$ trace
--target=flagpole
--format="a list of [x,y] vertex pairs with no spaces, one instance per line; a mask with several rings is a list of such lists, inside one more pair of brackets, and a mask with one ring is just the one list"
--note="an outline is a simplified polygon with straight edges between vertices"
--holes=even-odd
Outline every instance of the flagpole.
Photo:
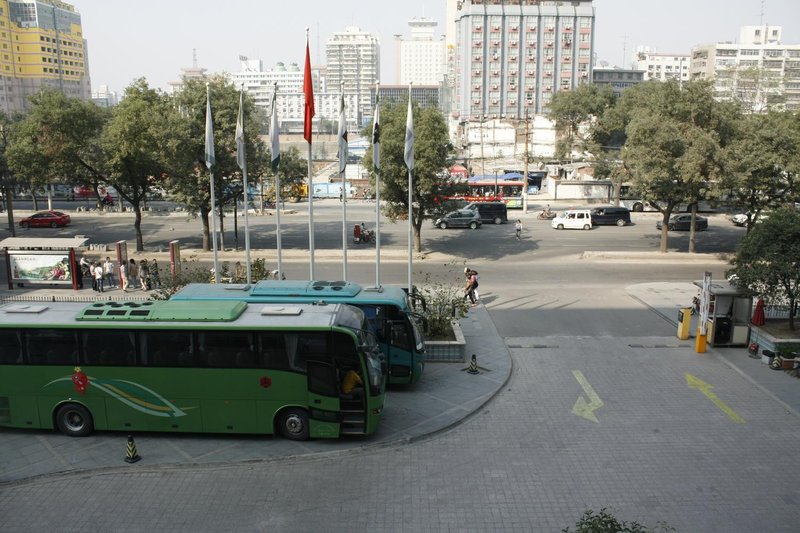
[[212,223],[212,237],[213,259],[215,283],[220,284],[220,275],[218,258],[217,235],[216,214],[214,183],[214,174],[211,169],[215,162],[213,127],[213,118],[211,113],[210,94],[210,84],[206,82],[207,94],[206,129],[206,165],[210,173],[210,204],[211,210],[210,215]]
[[[244,84],[241,84],[240,93],[240,116],[237,131],[237,154],[237,158],[241,158],[240,162],[243,175],[244,201],[245,240],[246,258],[246,280],[248,285],[252,283],[252,275],[250,245],[250,235],[248,211],[249,197],[248,176],[247,172],[246,155],[244,140]],[[239,149],[242,152],[240,157],[238,153]]]
[[348,197],[345,182],[347,157],[348,153],[344,95],[344,83],[342,82],[340,88],[340,111],[337,141],[339,148],[338,152],[339,162],[339,174],[341,179],[342,217],[342,241],[343,263],[343,280],[348,281],[347,248],[347,199]]
[[275,177],[275,207],[277,262],[278,280],[283,280],[282,257],[281,222],[280,218],[281,194],[280,196],[281,189],[279,172],[280,158],[279,131],[279,125],[277,115],[277,96],[278,84],[274,81],[274,90],[272,104],[272,110],[270,134],[271,138],[271,158],[273,170]]
[[411,97],[411,84],[409,84],[408,95],[408,105],[406,131],[406,138],[404,158],[408,169],[408,222],[407,226],[408,236],[408,270],[407,274],[408,280],[408,293],[411,297],[413,293],[412,272],[413,261],[412,244],[413,233],[412,230],[413,208],[413,179],[414,157],[413,140],[414,142],[413,127],[413,115]]
[[376,99],[373,124],[373,164],[376,176],[375,191],[376,207],[375,211],[376,225],[376,280],[375,284],[377,289],[381,287],[380,264],[380,162],[380,129],[379,108],[380,102],[379,81],[376,84]]
[[311,77],[309,43],[309,28],[306,28],[306,53],[304,75],[305,110],[304,131],[304,136],[308,144],[308,190],[309,212],[309,244],[310,266],[310,280],[313,281],[315,277],[314,238],[313,207],[313,174],[312,148],[313,126],[314,107],[313,94],[313,81]]

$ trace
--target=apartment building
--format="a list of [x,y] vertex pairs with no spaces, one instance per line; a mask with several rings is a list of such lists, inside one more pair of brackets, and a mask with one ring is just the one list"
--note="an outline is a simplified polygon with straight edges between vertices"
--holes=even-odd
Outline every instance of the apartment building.
[[355,95],[358,103],[356,110],[358,123],[362,124],[371,119],[372,111],[370,93],[370,87],[380,81],[380,47],[378,37],[355,26],[349,26],[342,32],[334,33],[328,40],[326,44],[327,74],[327,85],[330,91],[339,92],[341,86],[345,95]]
[[456,16],[455,93],[452,104],[453,115],[461,120],[484,116],[514,118],[519,119],[547,112],[550,99],[556,91],[573,89],[581,83],[591,82],[594,39],[595,11],[591,0],[556,1],[538,0],[466,0],[456,4]]
[[648,47],[639,47],[635,53],[632,68],[644,72],[644,81],[653,80],[663,81],[674,80],[681,82],[689,81],[690,77],[690,72],[691,54],[683,54],[659,53],[655,50],[652,50]]
[[437,38],[435,34],[438,23],[432,19],[423,17],[409,20],[410,37],[396,36],[395,42],[398,55],[396,63],[396,74],[397,84],[406,85],[410,83],[422,85],[439,85],[442,81],[444,73],[445,51],[444,38]]
[[800,44],[782,44],[782,27],[761,25],[741,27],[738,43],[728,42],[697,46],[692,49],[690,71],[692,79],[709,79],[714,81],[715,98],[724,101],[735,101],[740,103],[745,112],[760,113],[771,109],[791,111],[800,110]]
[[29,97],[46,87],[58,90],[70,97],[90,100],[91,92],[86,39],[84,39],[80,15],[71,4],[55,0],[22,0],[10,1],[0,0],[0,109],[6,112],[25,112],[29,107]]

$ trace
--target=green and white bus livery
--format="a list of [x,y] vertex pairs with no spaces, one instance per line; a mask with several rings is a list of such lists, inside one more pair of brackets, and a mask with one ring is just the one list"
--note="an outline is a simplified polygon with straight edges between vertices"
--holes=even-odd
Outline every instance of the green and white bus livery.
[[[97,430],[279,434],[294,440],[371,434],[376,431],[383,412],[386,374],[377,342],[361,309],[346,305],[262,305],[239,302],[102,302],[91,304],[67,302],[12,302],[0,305],[0,426],[19,428],[56,428],[69,436],[82,436]],[[341,390],[342,379],[349,371],[357,372],[363,385],[345,394]]]

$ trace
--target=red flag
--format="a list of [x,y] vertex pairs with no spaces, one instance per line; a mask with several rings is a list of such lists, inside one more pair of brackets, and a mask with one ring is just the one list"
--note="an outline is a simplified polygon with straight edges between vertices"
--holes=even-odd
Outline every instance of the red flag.
[[308,43],[307,41],[304,74],[304,82],[305,108],[304,131],[304,139],[310,144],[312,141],[312,120],[315,114],[313,91],[313,82],[311,72],[310,56]]

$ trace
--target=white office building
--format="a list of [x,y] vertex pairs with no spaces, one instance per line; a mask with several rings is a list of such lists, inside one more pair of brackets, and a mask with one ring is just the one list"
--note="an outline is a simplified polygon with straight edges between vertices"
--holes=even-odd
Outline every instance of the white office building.
[[638,47],[634,55],[632,69],[644,71],[644,81],[652,80],[665,81],[672,79],[682,82],[690,81],[690,63],[691,58],[690,54],[659,53],[654,49],[644,46]]
[[772,110],[800,111],[800,44],[781,44],[782,27],[761,25],[743,27],[740,32],[739,41],[735,43],[727,42],[697,46],[692,49],[690,71],[692,79],[713,79],[715,98],[724,101],[738,101],[745,112],[761,113]]
[[326,44],[327,74],[327,86],[329,90],[338,92],[342,86],[346,95],[354,95],[358,103],[357,114],[359,123],[364,124],[372,118],[370,87],[380,81],[380,47],[378,37],[355,26],[349,26],[342,32],[334,33],[328,40]]
[[408,22],[410,30],[410,37],[397,36],[396,45],[398,56],[396,63],[396,79],[398,84],[405,85],[411,83],[421,85],[440,85],[444,74],[445,44],[443,37],[436,38],[437,22],[429,18],[415,18]]

